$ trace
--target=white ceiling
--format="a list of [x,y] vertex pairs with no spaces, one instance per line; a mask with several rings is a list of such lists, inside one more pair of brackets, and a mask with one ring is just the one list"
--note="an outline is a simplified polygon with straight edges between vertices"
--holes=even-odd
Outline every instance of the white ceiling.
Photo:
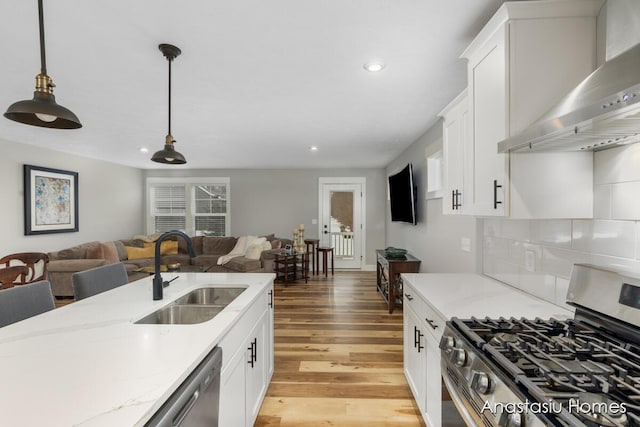
[[[497,0],[326,0],[313,2],[297,0],[136,0],[87,1],[83,0],[44,1],[48,74],[54,79],[57,102],[75,112],[84,126],[78,130],[57,130],[33,127],[0,118],[0,138],[142,168],[282,168],[383,167],[435,123],[437,114],[466,84],[466,62],[457,58],[503,1]],[[0,42],[3,60],[0,69],[0,111],[19,100],[31,98],[39,68],[37,0],[0,1]],[[174,44],[183,50],[172,66],[173,80],[172,132],[178,149],[188,160],[185,166],[166,166],[150,162],[151,153],[162,148],[167,130],[167,62],[157,47],[160,43]],[[375,59],[384,61],[386,68],[377,74],[364,71],[363,64]],[[148,147],[149,153],[138,152],[141,147]]]

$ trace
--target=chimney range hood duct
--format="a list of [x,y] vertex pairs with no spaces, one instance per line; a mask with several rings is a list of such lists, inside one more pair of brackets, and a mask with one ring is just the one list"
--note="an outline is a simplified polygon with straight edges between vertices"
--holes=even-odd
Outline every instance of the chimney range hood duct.
[[498,143],[498,152],[576,151],[597,151],[621,145],[640,141],[640,43],[630,49],[606,62],[591,74],[535,123],[519,134]]

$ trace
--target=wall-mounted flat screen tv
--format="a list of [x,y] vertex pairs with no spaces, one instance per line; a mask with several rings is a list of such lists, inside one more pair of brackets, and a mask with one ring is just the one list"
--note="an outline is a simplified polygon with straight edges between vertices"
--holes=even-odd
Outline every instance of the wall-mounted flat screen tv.
[[410,163],[399,172],[388,177],[391,213],[391,220],[395,221],[411,223],[415,225],[417,223],[416,208],[416,193],[413,181],[412,164]]

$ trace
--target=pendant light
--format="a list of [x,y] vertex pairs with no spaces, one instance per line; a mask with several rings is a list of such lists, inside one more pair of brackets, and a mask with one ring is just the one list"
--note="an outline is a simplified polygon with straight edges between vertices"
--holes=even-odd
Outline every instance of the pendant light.
[[4,116],[11,120],[30,125],[52,128],[65,129],[74,129],[81,128],[82,125],[76,115],[66,108],[56,103],[53,93],[54,84],[51,78],[47,75],[46,64],[43,9],[42,0],[38,0],[41,65],[41,72],[36,77],[36,86],[32,100],[25,100],[16,102],[9,107]]
[[165,142],[164,149],[158,151],[152,156],[151,160],[155,162],[169,164],[185,164],[186,160],[183,155],[176,151],[173,144],[176,142],[171,134],[171,63],[176,57],[180,55],[181,50],[175,46],[167,44],[160,44],[159,49],[167,59],[169,64],[168,105],[168,133]]

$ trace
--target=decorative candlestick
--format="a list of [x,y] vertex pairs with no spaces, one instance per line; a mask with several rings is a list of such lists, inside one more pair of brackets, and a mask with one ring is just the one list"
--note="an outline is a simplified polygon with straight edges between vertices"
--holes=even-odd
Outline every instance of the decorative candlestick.
[[304,242],[304,224],[300,224],[299,228],[293,228],[293,241],[294,249],[296,253],[304,253],[306,250],[306,246]]

